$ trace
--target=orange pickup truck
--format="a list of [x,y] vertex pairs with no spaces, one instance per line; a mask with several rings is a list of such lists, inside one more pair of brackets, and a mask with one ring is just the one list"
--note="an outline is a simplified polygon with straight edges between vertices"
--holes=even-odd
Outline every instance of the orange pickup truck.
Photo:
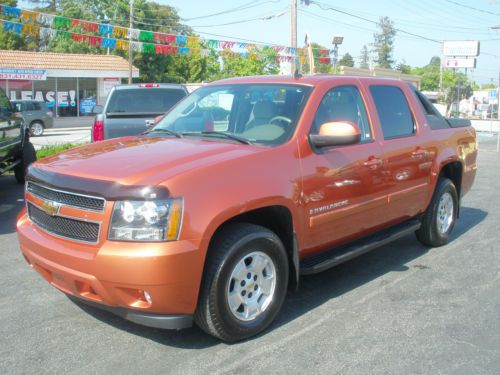
[[74,299],[111,311],[135,323],[175,330],[197,324],[201,329],[225,341],[243,340],[265,329],[277,315],[285,299],[286,289],[297,287],[300,275],[319,272],[415,231],[417,239],[427,247],[447,244],[459,213],[461,197],[469,191],[475,177],[477,148],[475,133],[468,122],[456,123],[442,117],[422,94],[404,82],[386,79],[320,75],[316,76],[271,76],[236,78],[212,83],[200,88],[176,105],[156,126],[140,136],[113,139],[83,146],[36,162],[28,169],[24,207],[17,220],[18,239],[26,261],[51,284]]

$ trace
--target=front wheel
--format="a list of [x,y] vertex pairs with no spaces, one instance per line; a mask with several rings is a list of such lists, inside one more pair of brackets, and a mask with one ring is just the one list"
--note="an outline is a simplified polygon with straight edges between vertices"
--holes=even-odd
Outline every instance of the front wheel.
[[439,178],[432,200],[422,219],[422,224],[420,228],[416,233],[417,239],[423,244],[429,246],[436,247],[444,245],[449,242],[456,220],[458,209],[458,196],[455,186],[451,180],[447,178]]
[[266,228],[252,224],[238,223],[226,227],[217,235],[212,244],[208,255],[195,318],[196,324],[206,332],[227,342],[232,342],[244,339],[255,335],[263,330],[273,321],[280,309],[285,297],[288,283],[288,261],[285,249],[278,236]]

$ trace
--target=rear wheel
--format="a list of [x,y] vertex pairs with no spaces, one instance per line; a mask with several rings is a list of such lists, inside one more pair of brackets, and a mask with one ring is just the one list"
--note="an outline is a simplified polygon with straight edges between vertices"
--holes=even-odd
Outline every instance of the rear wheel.
[[34,146],[30,142],[26,141],[22,148],[21,155],[21,160],[19,164],[14,168],[14,172],[16,180],[19,184],[24,184],[25,180],[26,171],[29,165],[36,160],[36,152]]
[[221,231],[214,240],[208,255],[195,318],[196,324],[206,332],[225,341],[231,342],[241,340],[255,335],[263,330],[273,321],[280,309],[286,294],[288,279],[288,259],[283,245],[278,236],[266,228],[251,224],[239,223],[228,226]]
[[36,122],[31,123],[29,127],[30,135],[31,136],[40,136],[42,135],[44,131],[44,124],[38,121],[34,121]]
[[417,239],[425,245],[435,247],[442,246],[449,242],[456,220],[458,209],[458,197],[456,189],[452,181],[447,178],[439,178],[433,197],[429,206],[422,219],[422,225],[416,233]]

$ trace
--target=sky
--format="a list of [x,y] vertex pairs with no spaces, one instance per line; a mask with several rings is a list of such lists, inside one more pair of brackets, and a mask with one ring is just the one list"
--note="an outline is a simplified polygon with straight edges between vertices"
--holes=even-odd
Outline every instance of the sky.
[[[297,35],[298,45],[302,46],[307,32],[313,41],[332,49],[332,36],[341,35],[345,38],[339,49],[340,56],[347,52],[354,56],[357,65],[361,48],[373,42],[373,34],[376,30],[376,25],[372,21],[377,21],[382,16],[388,16],[399,30],[395,39],[394,57],[397,62],[404,62],[413,67],[427,65],[433,56],[441,56],[441,40],[481,40],[481,53],[477,60],[477,69],[468,71],[468,77],[480,83],[498,82],[500,66],[500,31],[491,28],[500,24],[500,1],[484,0],[395,0],[391,1],[375,0],[352,0],[346,1],[318,0],[320,7],[313,2],[307,6],[298,0],[298,30]],[[290,0],[219,0],[215,1],[173,0],[155,0],[158,2],[176,8],[184,23],[190,26],[202,37],[226,40],[244,41],[249,40],[271,44],[290,46]],[[325,8],[334,7],[337,11]]]

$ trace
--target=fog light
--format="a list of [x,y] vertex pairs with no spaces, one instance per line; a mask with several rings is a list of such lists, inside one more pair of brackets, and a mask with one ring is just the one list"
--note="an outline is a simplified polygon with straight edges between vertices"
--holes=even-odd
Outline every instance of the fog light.
[[144,291],[143,290],[144,297],[146,301],[150,304],[152,304],[152,299],[148,292]]

